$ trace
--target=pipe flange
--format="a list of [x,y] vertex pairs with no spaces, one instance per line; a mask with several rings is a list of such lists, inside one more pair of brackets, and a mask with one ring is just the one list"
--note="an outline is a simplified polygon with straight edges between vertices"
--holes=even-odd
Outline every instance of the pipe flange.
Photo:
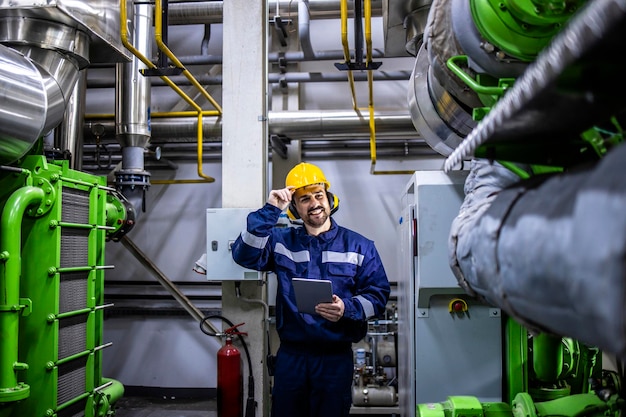
[[120,170],[115,173],[116,179],[115,184],[119,187],[124,187],[137,188],[141,187],[145,189],[150,188],[150,173],[146,171],[128,171]]
[[55,203],[57,198],[57,192],[55,187],[46,179],[41,177],[34,180],[34,185],[40,188],[44,191],[44,197],[38,205],[34,205],[30,207],[26,210],[26,214],[31,217],[40,217],[46,214],[51,210]]

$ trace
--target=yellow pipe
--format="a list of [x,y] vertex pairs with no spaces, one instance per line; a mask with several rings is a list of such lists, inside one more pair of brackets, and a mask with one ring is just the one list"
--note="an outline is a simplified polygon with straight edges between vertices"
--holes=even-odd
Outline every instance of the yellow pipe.
[[[178,111],[174,112],[157,112],[151,113],[151,118],[183,117],[197,116],[198,112],[194,111]],[[115,115],[113,114],[86,114],[84,119],[92,119],[101,120],[114,119]],[[201,112],[203,116],[220,116],[220,113],[216,110],[204,110]]]
[[[374,115],[375,111],[374,107],[373,90],[373,69],[368,69],[368,75],[369,101],[368,105],[369,111],[370,147],[371,155],[371,164],[370,173],[375,175],[386,174],[411,174],[415,171],[375,171],[376,159],[376,136],[375,119]],[[372,13],[371,0],[364,0],[365,31],[366,43],[366,59],[367,67],[370,68],[372,61],[372,36],[371,21]]]
[[[162,41],[162,16],[161,1],[157,0],[155,2],[155,36],[156,42],[160,50],[166,53],[166,54],[176,66],[183,69],[183,73],[186,77],[209,101],[221,115],[222,110],[218,103],[214,100],[182,64]],[[202,143],[203,135],[202,110],[198,105],[194,103],[194,108],[196,108],[198,117],[197,136],[197,172],[199,177],[204,178],[210,182],[214,182],[215,179],[203,173],[202,160]]]
[[177,180],[173,179],[175,180],[155,180],[151,181],[151,184],[156,184],[160,185],[167,184],[190,184],[205,183],[208,181],[201,179],[181,179]]
[[[341,22],[341,37],[344,55],[344,60],[346,64],[350,64],[350,54],[349,49],[347,24],[348,18],[348,9],[347,0],[341,0],[340,6]],[[351,91],[353,108],[360,116],[360,111],[357,106],[357,102],[356,98],[354,78],[353,75],[352,70],[348,70],[348,78]]]
[[[152,113],[152,117],[158,118],[173,117],[186,117],[193,116],[197,115],[197,112],[189,111],[178,111],[176,112],[158,112]],[[221,116],[221,113],[217,110],[205,110],[200,112],[204,116]]]
[[203,165],[202,157],[203,151],[203,117],[201,111],[198,114],[198,118],[197,125],[198,123],[197,136],[197,172],[199,177],[207,179],[207,182],[213,182],[216,180],[212,177],[208,176],[204,174],[202,169]]
[[[215,110],[206,110],[201,112],[189,111],[167,112],[156,112],[151,114],[151,117],[155,118],[176,117],[184,117],[197,116],[200,114],[203,116],[219,116],[220,114]],[[212,177],[200,176],[206,179],[199,180],[191,179],[169,180],[151,180],[151,184],[182,184],[201,183],[212,182],[216,181]],[[101,120],[114,118],[114,114],[86,114],[85,119],[92,119]],[[201,165],[202,158],[202,149],[199,149],[198,154],[198,160]],[[198,142],[200,147],[202,146],[202,139]],[[202,123],[201,119],[198,123]]]
[[[150,69],[157,69],[156,65],[153,63],[131,44],[128,40],[128,32],[126,27],[127,13],[125,0],[120,0],[120,15],[121,25],[120,31],[121,39],[124,46],[139,59]],[[159,76],[164,82],[178,93],[184,100],[198,111],[202,111],[200,107],[178,87],[166,76]]]
[[164,52],[172,61],[177,67],[183,69],[183,74],[221,114],[222,110],[220,106],[195,78],[184,66],[165,44],[162,39],[162,19],[161,0],[155,0],[155,36],[156,42],[160,50]]
[[[191,106],[196,110],[199,119],[197,128],[198,132],[198,175],[206,180],[205,182],[214,182],[215,179],[204,174],[202,168],[202,131],[203,127],[202,120],[203,111],[196,103],[166,76],[159,76],[169,86]],[[154,64],[138,50],[128,41],[128,33],[126,25],[127,17],[126,0],[120,0],[120,34],[123,45],[149,68],[154,70],[157,66]],[[161,21],[160,10],[156,13],[155,13],[159,22]],[[220,108],[219,113],[221,116],[221,108]],[[157,2],[160,7],[160,1]]]

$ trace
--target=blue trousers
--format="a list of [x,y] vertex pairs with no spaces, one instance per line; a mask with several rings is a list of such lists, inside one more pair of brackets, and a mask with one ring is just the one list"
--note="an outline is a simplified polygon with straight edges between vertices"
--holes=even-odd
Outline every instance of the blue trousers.
[[339,351],[324,352],[313,349],[298,349],[291,346],[281,345],[277,353],[272,396],[271,417],[348,417],[352,402],[353,360],[351,347],[343,348]]

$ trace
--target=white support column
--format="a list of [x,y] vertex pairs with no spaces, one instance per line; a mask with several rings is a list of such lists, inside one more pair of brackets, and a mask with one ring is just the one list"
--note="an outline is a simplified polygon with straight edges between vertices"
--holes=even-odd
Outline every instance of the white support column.
[[[222,167],[223,179],[222,198],[223,208],[255,208],[263,206],[267,195],[268,138],[267,133],[267,36],[268,14],[266,0],[230,0],[223,3],[223,72]],[[258,405],[254,416],[269,416],[269,379],[265,368],[266,341],[263,304],[267,301],[265,286],[258,282],[241,282],[241,298],[235,293],[235,283],[225,281],[222,285],[222,314],[235,324],[246,322],[242,329],[249,334],[246,338],[253,368],[255,399]],[[248,397],[248,372],[247,360],[242,350],[244,373],[244,408]],[[240,298],[258,300],[254,302],[245,301]]]

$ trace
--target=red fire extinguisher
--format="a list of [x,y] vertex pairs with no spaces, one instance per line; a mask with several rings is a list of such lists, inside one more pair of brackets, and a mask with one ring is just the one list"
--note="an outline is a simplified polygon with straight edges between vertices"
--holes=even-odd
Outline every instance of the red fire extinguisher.
[[240,351],[232,344],[232,339],[229,335],[225,341],[225,345],[220,348],[217,353],[217,411],[218,417],[243,417],[243,380]]

